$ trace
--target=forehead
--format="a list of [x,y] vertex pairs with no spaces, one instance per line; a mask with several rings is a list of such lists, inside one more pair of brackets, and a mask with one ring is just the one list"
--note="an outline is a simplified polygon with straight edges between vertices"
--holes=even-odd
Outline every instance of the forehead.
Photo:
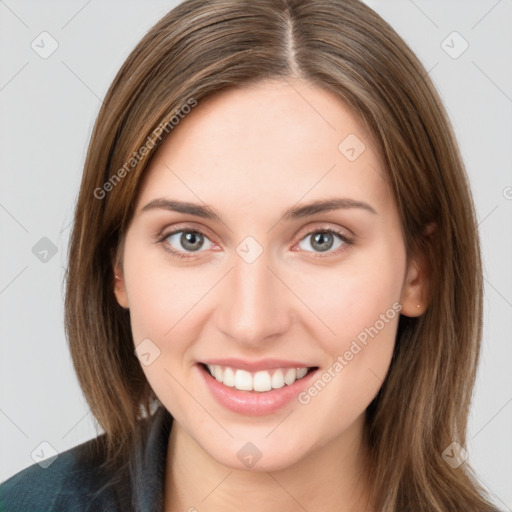
[[254,212],[272,214],[303,199],[307,202],[332,196],[344,196],[376,203],[383,207],[389,202],[390,190],[380,158],[364,124],[338,96],[331,92],[303,81],[274,81],[261,82],[249,87],[228,89],[200,103],[176,126],[159,149],[146,170],[139,197],[138,208],[157,197],[171,197],[189,201],[207,203],[224,212],[240,214]]

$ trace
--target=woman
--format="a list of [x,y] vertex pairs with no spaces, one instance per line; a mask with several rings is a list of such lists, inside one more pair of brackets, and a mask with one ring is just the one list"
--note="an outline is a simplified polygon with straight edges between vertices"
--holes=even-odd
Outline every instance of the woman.
[[126,61],[108,92],[92,135],[75,215],[70,251],[66,301],[66,325],[73,361],[86,399],[106,434],[60,455],[44,473],[31,466],[1,485],[4,510],[246,510],[399,511],[494,510],[470,470],[464,450],[468,410],[479,354],[482,296],[479,246],[473,207],[463,165],[445,111],[422,65],[388,24],[360,1],[188,1],[168,13],[142,40]]

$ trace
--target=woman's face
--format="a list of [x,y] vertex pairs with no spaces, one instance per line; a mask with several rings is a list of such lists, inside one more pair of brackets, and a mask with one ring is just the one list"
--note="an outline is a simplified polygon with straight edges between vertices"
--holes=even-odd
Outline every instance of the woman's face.
[[381,387],[390,363],[400,314],[416,315],[419,293],[417,267],[407,260],[398,211],[380,159],[364,126],[334,94],[302,81],[266,81],[247,88],[222,92],[198,105],[173,130],[148,167],[126,237],[115,291],[120,305],[129,308],[134,341],[145,375],[156,394],[175,419],[177,428],[204,453],[232,468],[267,470],[281,469],[336,445],[347,454],[360,442],[365,410]]

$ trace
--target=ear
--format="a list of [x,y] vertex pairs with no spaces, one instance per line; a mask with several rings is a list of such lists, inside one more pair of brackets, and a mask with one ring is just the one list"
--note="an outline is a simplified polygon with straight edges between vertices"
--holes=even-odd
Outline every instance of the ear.
[[[422,254],[418,254],[409,259],[405,278],[402,290],[401,301],[402,308],[401,314],[410,317],[417,317],[423,314],[428,306],[430,297],[429,290],[429,271],[426,257]],[[431,223],[427,225],[424,234],[426,244],[430,243],[429,239],[436,229],[435,225]]]
[[129,307],[128,295],[127,295],[124,277],[123,272],[121,265],[117,265],[119,266],[114,267],[114,291],[117,301],[122,308],[128,309]]
[[113,255],[113,259],[114,291],[117,301],[122,308],[128,309],[129,307],[128,295],[127,294],[124,276],[121,259],[121,253],[122,249],[118,248],[117,254]]

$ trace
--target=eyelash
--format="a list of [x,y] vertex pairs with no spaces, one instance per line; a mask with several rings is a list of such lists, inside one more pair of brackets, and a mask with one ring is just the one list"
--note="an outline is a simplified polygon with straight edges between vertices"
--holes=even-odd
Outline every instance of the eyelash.
[[[328,251],[324,254],[316,253],[316,258],[321,258],[330,257],[338,254],[346,250],[347,246],[352,246],[355,242],[355,238],[335,229],[328,227],[321,227],[307,232],[298,240],[300,242],[312,234],[322,233],[323,234],[330,234],[338,237],[343,243],[343,245],[334,251]],[[163,234],[158,236],[157,243],[162,244],[165,250],[178,259],[189,259],[194,257],[194,253],[189,253],[189,254],[174,250],[164,243],[171,236],[183,232],[190,232],[197,233],[209,239],[208,235],[199,229],[191,226],[181,226],[180,228]],[[314,251],[305,251],[309,253]]]

